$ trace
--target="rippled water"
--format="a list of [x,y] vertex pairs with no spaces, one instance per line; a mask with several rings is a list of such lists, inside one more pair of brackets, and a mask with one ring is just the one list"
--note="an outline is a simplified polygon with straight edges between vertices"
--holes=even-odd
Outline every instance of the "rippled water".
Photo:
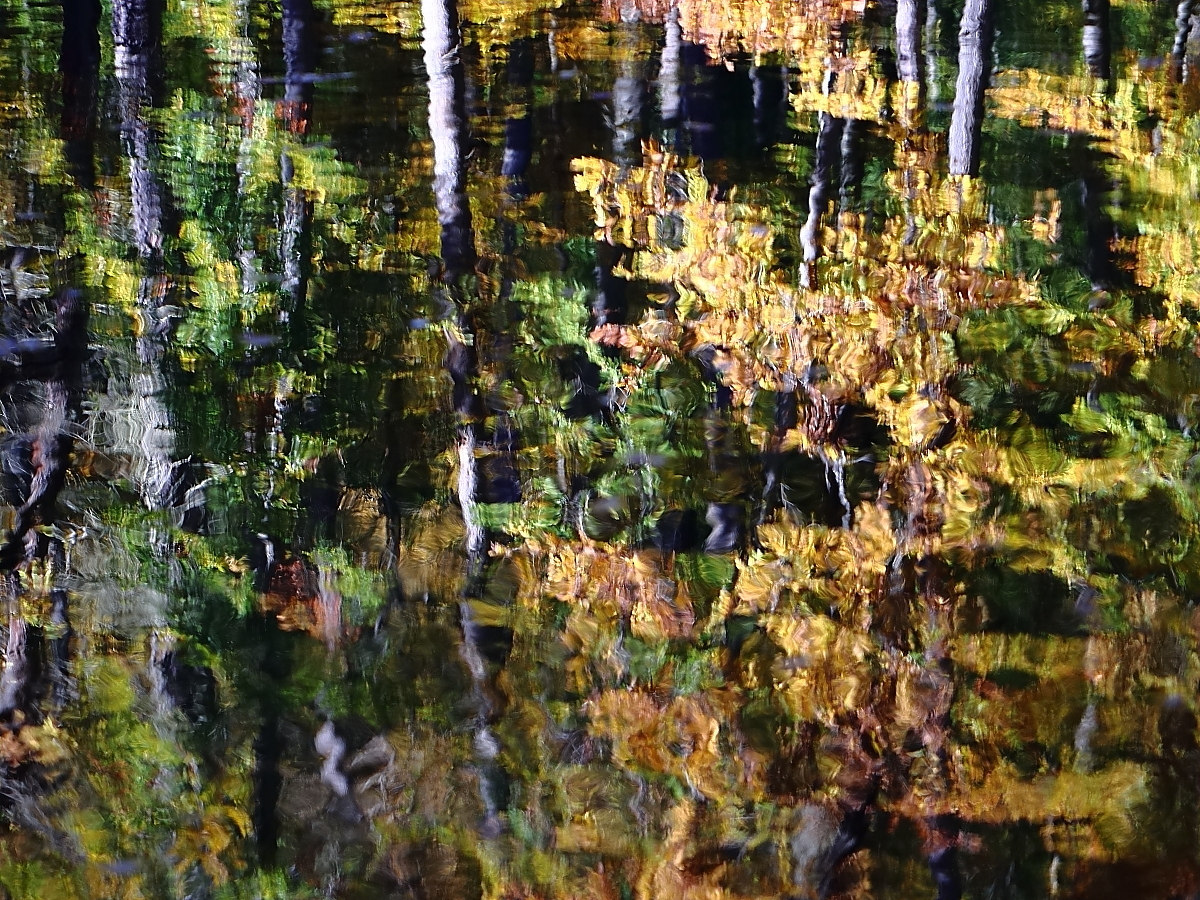
[[1200,224],[1200,3],[1091,0],[397,0],[62,0],[61,5],[0,0],[0,648],[0,896],[16,898],[447,898],[644,900],[766,898],[1200,897],[1200,612]]

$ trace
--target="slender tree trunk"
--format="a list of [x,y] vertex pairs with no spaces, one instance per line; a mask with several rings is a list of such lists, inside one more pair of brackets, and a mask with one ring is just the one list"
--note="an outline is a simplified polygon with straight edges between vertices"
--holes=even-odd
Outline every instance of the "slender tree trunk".
[[[533,136],[533,90],[535,67],[532,41],[522,38],[509,43],[506,70],[508,115],[505,130],[505,144],[501,173],[507,181],[508,200],[515,205],[525,199],[529,192],[527,173],[532,160]],[[497,223],[502,239],[503,257],[500,262],[500,291],[491,319],[495,325],[490,340],[489,357],[499,379],[506,381],[511,377],[509,367],[513,346],[513,331],[523,313],[512,301],[513,286],[518,277],[518,229],[511,217],[502,215]],[[490,455],[483,492],[487,502],[511,503],[520,501],[521,488],[517,458],[518,436],[506,409],[498,409],[488,448]]]
[[991,48],[993,35],[992,0],[967,0],[960,24],[959,39],[959,68],[949,136],[950,174],[960,176],[978,174],[980,158],[980,145],[986,88],[989,80]]
[[1084,21],[1082,39],[1085,60],[1093,77],[1107,81],[1111,79],[1111,45],[1110,22],[1110,0],[1083,0]]
[[833,195],[834,175],[839,160],[845,120],[820,112],[814,166],[810,180],[811,184],[808,202],[809,212],[800,234],[804,264],[802,268],[802,284],[808,288],[815,288],[814,267],[821,254],[821,229]]
[[237,254],[243,298],[256,292],[259,276],[259,270],[255,252],[255,223],[248,210],[254,148],[254,124],[261,92],[261,86],[255,54],[256,49],[249,33],[249,0],[236,0],[235,11],[240,27],[235,55],[237,60],[232,88],[235,101],[235,111],[242,120],[242,134],[237,157],[238,194],[241,217],[237,243]]
[[[933,81],[932,47],[933,33],[928,20],[936,14],[932,1],[927,9],[921,0],[898,0],[896,19],[897,71],[902,89],[901,96],[900,122],[908,132],[904,138],[905,146],[911,146],[911,138],[923,133],[925,126],[925,103],[930,90],[925,81]],[[906,165],[898,172],[902,186],[901,201],[907,223],[902,243],[907,247],[916,240],[918,229],[913,207],[921,177],[914,166]]]
[[1171,53],[1172,67],[1172,73],[1177,81],[1183,82],[1187,80],[1188,73],[1187,64],[1187,49],[1193,27],[1193,18],[1195,14],[1198,0],[1180,0],[1176,8],[1175,35]]
[[664,127],[675,129],[679,119],[682,100],[681,83],[681,59],[682,31],[679,19],[679,11],[675,5],[668,11],[664,24],[664,42],[661,54],[658,81],[658,90],[660,114]]
[[162,192],[152,172],[156,156],[155,135],[142,110],[153,105],[158,84],[159,48],[161,11],[158,0],[114,0],[112,11],[112,27],[122,141],[130,167],[133,230],[137,249],[143,258],[154,258],[162,252]]
[[840,151],[841,175],[839,190],[839,201],[842,212],[851,211],[857,204],[861,196],[861,188],[865,170],[865,157],[862,138],[863,124],[860,120],[846,119],[842,130]]
[[466,189],[465,115],[464,84],[461,62],[459,58],[458,19],[454,0],[422,0],[423,46],[429,93],[428,125],[434,147],[434,194],[441,231],[441,251],[447,281],[453,283],[472,270],[475,264],[474,235]]
[[278,825],[276,811],[282,786],[282,777],[279,770],[281,747],[278,719],[274,710],[264,710],[263,720],[254,744],[255,766],[253,800],[253,824],[259,865],[265,867],[275,866],[278,846]]
[[899,115],[900,122],[907,129],[916,128],[923,119],[926,67],[922,49],[922,28],[925,10],[922,0],[897,0],[897,9],[895,22],[897,73],[902,88]]
[[315,12],[311,0],[282,0],[282,31],[285,72],[282,117],[290,133],[301,135],[306,134],[311,124],[312,101],[314,92],[313,77],[316,60],[316,44],[313,36]]
[[9,720],[25,705],[29,673],[26,656],[26,624],[18,609],[18,595],[19,587],[15,577],[6,573],[5,578],[10,587],[7,637],[4,652],[3,668],[0,672],[0,720]]
[[1116,236],[1116,227],[1106,208],[1107,198],[1110,192],[1110,185],[1101,160],[1088,148],[1085,152],[1087,156],[1085,174],[1079,183],[1084,216],[1085,232],[1085,242],[1083,268],[1092,285],[1093,290],[1099,292],[1106,291],[1118,285],[1122,274],[1117,264],[1113,250],[1113,241]]
[[[457,495],[465,530],[464,544],[467,566],[459,609],[461,634],[460,655],[472,681],[475,759],[479,778],[480,799],[484,810],[483,834],[489,838],[500,831],[497,758],[500,747],[489,723],[495,713],[485,661],[480,648],[480,630],[474,619],[470,600],[479,593],[484,572],[487,536],[478,514],[480,473],[477,455],[477,425],[483,406],[474,386],[478,366],[473,346],[450,335],[446,366],[454,384],[454,406],[458,420],[456,447],[458,462]],[[422,0],[423,46],[429,93],[429,127],[434,146],[434,191],[441,230],[444,279],[461,304],[465,302],[462,280],[475,265],[474,234],[466,193],[465,114],[464,81],[459,45],[457,9],[454,0]],[[460,308],[459,327],[466,334],[474,332],[467,311]]]
[[762,495],[755,521],[756,529],[764,524],[784,500],[783,494],[782,473],[785,454],[782,448],[783,441],[789,431],[799,425],[799,404],[796,388],[775,392],[774,428],[762,457],[764,483]]
[[786,70],[781,70],[777,67],[766,67],[756,64],[749,69],[753,99],[755,139],[758,146],[763,149],[769,148],[774,144],[782,123],[786,120],[787,111],[786,94]]
[[637,52],[639,33],[636,10],[632,3],[624,2],[622,6],[617,50],[618,58],[617,71],[612,90],[612,153],[614,161],[623,167],[638,165],[642,158],[640,142],[643,135],[644,108],[647,91],[645,64]]
[[[638,33],[636,8],[630,3],[622,3],[619,30],[619,49],[620,61],[612,92],[612,114],[611,157],[622,170],[642,164],[641,142],[643,132],[644,102],[647,90],[643,63],[636,55]],[[598,326],[624,323],[627,310],[626,281],[613,273],[626,248],[598,241],[596,245],[596,294],[592,304],[594,323]]]
[[681,51],[687,76],[683,93],[683,116],[689,144],[688,150],[708,165],[724,157],[724,143],[721,132],[722,125],[717,80],[719,69],[711,64],[705,48],[698,44],[685,43]]
[[512,198],[519,199],[527,195],[528,189],[525,178],[532,159],[533,145],[533,124],[531,100],[534,66],[532,48],[527,38],[510,43],[508,55],[508,82],[510,93],[509,108],[520,112],[507,116],[505,127],[505,139],[502,174],[508,181],[508,192]]
[[165,349],[164,335],[169,323],[162,313],[167,288],[163,260],[163,227],[164,193],[156,177],[157,139],[144,111],[153,105],[160,75],[160,0],[114,0],[112,17],[115,69],[120,112],[122,140],[130,172],[133,237],[143,268],[138,297],[140,325],[136,341],[140,370],[131,375],[132,408],[124,412],[133,456],[133,478],[148,508],[163,509],[169,504],[173,475],[174,432],[161,395],[166,386],[160,369]]
[[940,53],[938,41],[938,31],[939,21],[937,7],[937,0],[927,0],[924,31],[925,43],[925,58],[926,88],[927,101],[934,104],[940,97],[940,87],[938,79],[938,60]]
[[[297,138],[305,137],[311,126],[313,81],[316,53],[313,33],[315,13],[311,0],[282,0],[283,45],[285,69],[285,89],[281,109],[281,116],[286,130]],[[307,299],[312,203],[305,190],[294,184],[294,160],[286,149],[281,153],[280,164],[283,205],[280,233],[281,287],[286,302],[280,318],[287,322],[293,314],[301,311]]]
[[899,79],[904,82],[922,83],[924,71],[921,34],[925,9],[919,0],[897,0],[897,7],[895,23],[896,35],[896,66]]
[[[49,686],[48,703],[50,711],[58,712],[66,706],[71,694],[71,647],[73,634],[70,619],[69,596],[67,590],[60,587],[52,590],[50,614],[44,634],[48,650],[47,654]],[[55,569],[62,572],[65,567],[60,546],[56,552]]]
[[78,185],[86,190],[93,190],[95,183],[94,158],[94,139],[96,124],[100,46],[98,28],[102,10],[98,0],[63,0],[63,33],[60,62],[63,107],[61,130],[68,172]]

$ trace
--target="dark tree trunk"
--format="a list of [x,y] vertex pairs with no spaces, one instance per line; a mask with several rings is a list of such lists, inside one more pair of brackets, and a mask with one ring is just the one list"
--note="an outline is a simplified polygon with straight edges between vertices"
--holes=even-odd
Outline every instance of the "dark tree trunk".
[[749,71],[753,99],[755,140],[758,147],[764,149],[768,148],[774,144],[781,126],[787,117],[785,75],[776,67],[752,66]]
[[839,193],[839,200],[842,211],[851,211],[856,207],[861,196],[861,187],[865,172],[865,155],[862,137],[863,123],[855,119],[846,119],[843,126],[840,147],[841,177]]
[[[501,173],[506,179],[508,199],[516,204],[529,195],[527,175],[532,158],[533,136],[533,88],[535,65],[532,42],[528,39],[518,39],[509,44],[506,71],[508,93],[507,106],[511,113],[506,119],[504,152]],[[515,257],[519,249],[517,224],[509,217],[502,216],[497,224],[503,237],[503,253],[499,299],[492,317],[495,327],[491,336],[489,354],[501,380],[510,379],[509,364],[513,347],[513,331],[521,317],[521,311],[511,298],[518,267]],[[488,448],[489,455],[483,468],[482,499],[489,503],[516,503],[521,499],[521,486],[517,456],[519,436],[506,409],[499,405]]]
[[50,709],[57,711],[65,707],[69,696],[72,630],[70,620],[69,597],[67,590],[57,588],[52,591],[52,602],[49,620],[43,634],[46,645],[47,676],[49,683],[47,699]]
[[597,326],[625,323],[628,312],[627,281],[615,274],[615,270],[626,249],[603,242],[598,242],[596,246],[596,264],[597,293],[592,305],[594,321]]
[[763,473],[763,492],[755,522],[756,527],[763,525],[781,504],[783,498],[782,477],[785,455],[781,448],[782,442],[788,431],[798,426],[800,409],[797,390],[782,390],[775,393],[774,427],[772,436],[762,457]]
[[533,136],[533,122],[531,112],[531,98],[534,70],[534,61],[532,47],[528,39],[521,39],[509,44],[508,67],[508,82],[511,94],[510,108],[519,109],[521,113],[507,117],[505,128],[505,145],[502,166],[502,175],[509,180],[508,186],[509,194],[516,199],[524,197],[529,191],[525,179],[532,158]]
[[253,810],[253,823],[259,864],[264,867],[271,867],[275,864],[278,845],[278,827],[276,810],[282,786],[282,779],[279,769],[281,751],[278,721],[274,713],[267,710],[264,714],[262,725],[254,744],[255,764]]
[[962,900],[962,879],[958,862],[957,837],[957,822],[953,816],[939,816],[930,821],[930,833],[926,857],[936,889],[935,900]]
[[725,151],[721,131],[721,112],[719,98],[718,75],[720,70],[711,64],[706,50],[702,45],[687,43],[682,47],[682,55],[688,75],[683,93],[683,119],[685,120],[690,152],[705,162],[710,162],[723,158]]
[[316,43],[314,35],[315,11],[311,0],[282,0],[282,33],[285,70],[285,87],[282,116],[286,126],[293,134],[306,134],[311,124],[311,113],[314,90],[313,77],[316,60]]
[[1110,192],[1109,180],[1102,167],[1102,163],[1089,148],[1086,152],[1089,158],[1083,163],[1086,167],[1084,176],[1080,181],[1080,187],[1085,229],[1085,242],[1083,264],[1084,271],[1091,282],[1094,291],[1105,291],[1119,286],[1122,278],[1122,273],[1116,261],[1112,243],[1116,235],[1116,227],[1107,210],[1107,198]]
[[68,172],[78,185],[87,191],[95,187],[94,142],[96,124],[100,46],[98,28],[102,10],[98,0],[63,0],[63,35],[60,59],[63,107],[61,133]]

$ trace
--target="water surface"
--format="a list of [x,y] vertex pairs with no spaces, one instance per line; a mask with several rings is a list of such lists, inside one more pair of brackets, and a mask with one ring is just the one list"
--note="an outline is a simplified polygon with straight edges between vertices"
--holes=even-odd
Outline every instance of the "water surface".
[[515,898],[631,900],[770,898],[1191,898],[1200,890],[1200,752],[1196,723],[1200,579],[1200,225],[1200,7],[1191,2],[990,0],[398,0],[62,0],[61,4],[0,0],[0,649],[0,895],[15,898]]

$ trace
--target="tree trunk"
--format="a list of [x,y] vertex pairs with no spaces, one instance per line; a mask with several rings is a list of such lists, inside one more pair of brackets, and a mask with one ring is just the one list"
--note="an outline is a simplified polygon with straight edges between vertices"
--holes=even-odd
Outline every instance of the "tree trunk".
[[[445,365],[454,383],[454,406],[458,423],[456,441],[458,468],[456,491],[465,530],[463,546],[467,566],[459,604],[460,638],[459,653],[472,681],[474,746],[480,796],[485,816],[481,829],[486,839],[498,834],[501,826],[498,797],[499,772],[496,762],[500,746],[489,724],[495,712],[485,660],[480,648],[480,634],[469,601],[481,591],[486,559],[487,533],[478,516],[480,471],[477,455],[477,428],[484,407],[474,385],[478,373],[474,342],[464,343],[450,333]],[[474,233],[466,192],[464,83],[457,31],[457,12],[454,0],[422,0],[423,44],[429,94],[429,127],[434,145],[434,191],[440,224],[444,279],[464,304],[462,278],[475,266]],[[474,333],[468,310],[459,308],[459,329],[466,334]]]
[[660,114],[664,127],[674,128],[679,121],[682,98],[680,77],[682,32],[679,20],[679,10],[673,5],[668,12],[664,24],[664,44],[661,52],[658,82],[658,90]]
[[688,43],[683,45],[682,56],[688,75],[683,93],[683,115],[686,125],[690,152],[708,164],[724,157],[724,144],[721,133],[721,111],[718,94],[717,78],[719,69],[711,64],[705,48],[700,45]]
[[644,106],[647,89],[644,63],[637,52],[640,33],[636,10],[631,3],[622,3],[617,52],[617,72],[612,89],[612,159],[622,167],[638,165],[642,158],[640,141],[643,135]]
[[[313,36],[314,9],[311,0],[284,0],[282,6],[285,73],[285,91],[280,113],[287,132],[299,138],[307,134],[311,125],[313,89],[312,77],[316,53]],[[283,205],[280,233],[281,287],[286,305],[280,317],[285,322],[302,309],[307,298],[312,203],[305,190],[294,184],[294,162],[286,149],[281,153],[280,164]]]
[[[1122,276],[1113,251],[1113,242],[1116,235],[1116,227],[1107,210],[1107,204],[1111,186],[1103,167],[1103,160],[1088,147],[1083,151],[1087,158],[1082,163],[1084,174],[1080,181],[1080,187],[1085,229],[1085,240],[1083,268],[1092,285],[1093,291],[1103,292],[1119,286]],[[1103,294],[1098,294],[1091,302],[1095,303],[1104,302]]]
[[833,193],[833,180],[840,154],[845,121],[822,111],[819,115],[819,124],[809,198],[809,215],[801,229],[800,237],[803,253],[802,283],[805,288],[815,288],[814,267],[821,254],[821,230]]
[[932,103],[938,100],[940,96],[940,89],[937,74],[940,51],[938,44],[938,29],[939,23],[936,0],[927,0],[924,31],[925,43],[925,59],[926,93],[928,102]]
[[81,188],[91,191],[95,185],[94,154],[100,49],[98,28],[102,10],[98,0],[63,0],[63,34],[60,59],[63,109],[61,123],[61,136],[64,143],[64,156],[69,174]]
[[841,177],[839,192],[840,207],[843,212],[850,212],[856,207],[861,196],[861,187],[865,172],[865,157],[862,138],[863,124],[860,120],[846,119],[842,130],[840,151]]
[[114,64],[118,87],[122,142],[130,167],[133,232],[137,249],[144,259],[157,256],[162,249],[162,192],[152,173],[155,154],[155,139],[151,126],[142,112],[144,108],[153,106],[159,78],[161,9],[158,0],[114,0],[112,11],[112,30],[114,45]]
[[441,251],[447,282],[455,283],[474,268],[476,258],[470,208],[466,193],[465,108],[462,66],[459,56],[458,19],[454,0],[422,0],[421,7],[424,26],[422,39],[429,94],[428,125],[434,149],[434,194],[441,231]]
[[923,23],[924,11],[919,0],[897,0],[897,7],[895,23],[896,35],[896,66],[900,81],[918,83],[922,82],[924,65],[921,53],[921,31]]
[[1083,0],[1084,23],[1082,34],[1082,41],[1085,60],[1093,77],[1105,80],[1111,79],[1111,58],[1110,5],[1109,0]]
[[750,66],[749,75],[751,83],[754,111],[754,126],[756,143],[760,149],[769,149],[775,142],[781,123],[786,121],[787,111],[786,95],[787,91],[785,80],[787,72],[775,67],[756,66]]
[[140,324],[136,345],[141,368],[130,376],[131,408],[125,410],[128,448],[133,458],[133,478],[148,508],[161,509],[168,505],[173,477],[174,433],[161,395],[166,386],[160,369],[168,320],[161,314],[167,288],[163,271],[162,246],[164,193],[155,175],[158,142],[144,111],[153,105],[161,60],[159,49],[161,9],[158,0],[114,0],[112,17],[115,66],[121,121],[122,140],[129,167],[134,246],[144,262],[138,297]]
[[512,95],[509,101],[509,109],[519,109],[520,113],[508,116],[506,120],[504,153],[502,165],[502,175],[509,180],[508,189],[511,198],[520,199],[529,192],[525,179],[532,157],[533,141],[533,124],[531,102],[534,67],[532,48],[528,39],[520,39],[509,44],[508,65],[508,83]]
[[1197,0],[1180,0],[1176,9],[1175,34],[1171,55],[1172,65],[1172,73],[1177,81],[1184,82],[1187,78],[1187,46],[1191,37],[1193,22]]
[[973,176],[978,174],[980,158],[980,145],[985,96],[989,77],[991,48],[993,35],[992,0],[967,0],[960,24],[959,39],[959,68],[949,136],[950,175]]

